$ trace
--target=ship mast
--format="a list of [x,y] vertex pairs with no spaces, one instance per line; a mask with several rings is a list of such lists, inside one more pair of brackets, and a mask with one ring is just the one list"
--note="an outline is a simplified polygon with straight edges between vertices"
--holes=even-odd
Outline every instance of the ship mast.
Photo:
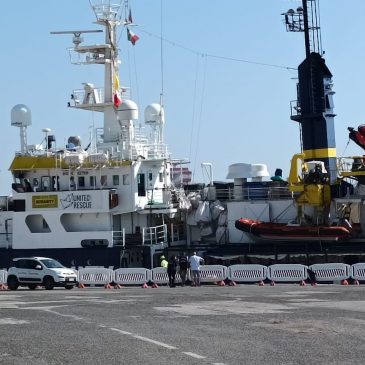
[[314,160],[323,161],[331,184],[335,184],[337,177],[336,150],[334,124],[333,86],[332,81],[332,75],[324,60],[321,41],[319,8],[317,0],[302,0],[302,6],[297,8],[296,10],[290,9],[284,14],[284,21],[288,32],[304,32],[306,59],[299,65],[298,70],[297,100],[291,103],[291,119],[300,123],[302,142],[302,149],[305,156],[303,161],[312,161]]

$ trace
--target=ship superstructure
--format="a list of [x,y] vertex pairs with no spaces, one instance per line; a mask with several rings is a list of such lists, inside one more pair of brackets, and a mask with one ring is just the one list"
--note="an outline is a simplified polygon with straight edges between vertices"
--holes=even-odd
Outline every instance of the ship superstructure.
[[[100,65],[104,70],[104,86],[100,88],[91,83],[84,83],[82,89],[73,91],[68,107],[102,113],[104,120],[103,128],[96,129],[86,148],[79,136],[69,136],[66,146],[60,146],[57,139],[48,128],[44,128],[44,140],[42,145],[28,145],[26,129],[31,125],[31,113],[28,107],[21,104],[14,107],[11,113],[12,125],[20,128],[21,148],[11,164],[10,169],[14,179],[11,202],[15,208],[10,222],[13,227],[24,227],[14,230],[3,245],[14,250],[53,250],[53,257],[62,258],[69,265],[100,264],[100,258],[115,255],[114,264],[121,266],[127,247],[137,247],[135,256],[132,260],[136,266],[146,255],[153,260],[153,254],[166,246],[168,239],[167,221],[177,214],[177,206],[173,202],[176,196],[171,180],[172,163],[163,136],[165,117],[162,103],[152,103],[146,107],[144,112],[145,128],[140,127],[138,105],[129,98],[129,88],[119,85],[119,65],[117,39],[118,26],[131,26],[130,21],[121,20],[122,5],[111,5],[109,1],[96,1],[92,7],[96,17],[96,24],[102,26],[104,30],[76,30],[51,33],[73,35],[74,47],[69,51],[75,63],[86,65]],[[83,36],[104,32],[104,43],[84,45]],[[102,248],[113,249],[113,253],[106,253]],[[71,252],[75,252],[73,259]]]

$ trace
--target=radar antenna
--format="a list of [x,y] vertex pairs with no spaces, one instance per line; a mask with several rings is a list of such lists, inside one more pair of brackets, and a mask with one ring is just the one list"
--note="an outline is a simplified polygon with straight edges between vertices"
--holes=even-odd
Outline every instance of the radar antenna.
[[84,40],[81,36],[81,34],[86,33],[99,33],[104,31],[102,30],[76,30],[72,31],[54,31],[49,33],[54,35],[63,34],[74,34],[73,41],[76,49]]

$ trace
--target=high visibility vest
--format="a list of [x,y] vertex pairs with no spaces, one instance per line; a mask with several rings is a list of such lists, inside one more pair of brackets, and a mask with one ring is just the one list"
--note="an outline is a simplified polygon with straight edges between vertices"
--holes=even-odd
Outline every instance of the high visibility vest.
[[162,260],[161,261],[161,267],[167,268],[168,264],[168,261],[164,259]]

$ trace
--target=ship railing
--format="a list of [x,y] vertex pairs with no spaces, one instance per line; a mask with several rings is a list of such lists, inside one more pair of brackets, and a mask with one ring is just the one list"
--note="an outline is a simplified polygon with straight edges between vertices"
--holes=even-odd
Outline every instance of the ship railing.
[[347,157],[343,157],[337,158],[337,168],[340,175],[349,175],[353,174],[354,176],[357,175],[364,175],[365,173],[365,157],[363,156],[349,156]]
[[[245,187],[241,189],[236,187],[232,188],[216,189],[216,199],[223,201],[245,201],[268,200],[291,200],[295,198],[293,193],[286,187],[265,187],[255,188],[251,187],[247,188]],[[204,196],[204,192],[202,189],[201,191],[196,191],[202,196]]]
[[125,246],[126,239],[125,234],[125,229],[120,230],[122,231],[113,231],[112,234],[113,246]]
[[153,189],[148,189],[147,192],[148,205],[159,204],[163,204],[164,202],[164,195],[163,190]]
[[149,143],[148,139],[142,140],[143,139],[131,143],[131,147],[133,147],[132,152],[133,150],[132,155],[131,154],[132,159],[136,159],[140,156],[142,156],[149,159],[165,159],[169,157],[168,149],[166,144],[162,144]]
[[168,225],[164,224],[163,225],[152,227],[147,227],[143,228],[142,233],[142,245],[150,245],[159,244],[167,242],[167,226]]
[[166,207],[170,207],[173,203],[173,198],[172,200],[173,195],[171,190],[169,189],[160,189],[156,188],[154,189],[147,189],[147,205],[152,207],[154,205],[162,205]]
[[120,9],[120,5],[114,4],[116,5],[111,4],[99,3],[101,4],[96,4],[92,6],[93,9],[95,14],[98,19],[105,19],[114,20],[117,16]]
[[[87,106],[94,105],[102,104],[106,103],[105,99],[105,95],[104,88],[99,88],[93,87],[90,83],[89,86],[82,89],[73,90],[71,97],[71,102],[72,106],[77,107]],[[119,92],[120,92],[122,99],[129,99],[131,96],[131,92],[130,88],[126,87],[121,87]]]
[[293,118],[297,117],[301,115],[301,108],[299,102],[299,100],[292,100],[291,102],[290,100],[291,117]]

